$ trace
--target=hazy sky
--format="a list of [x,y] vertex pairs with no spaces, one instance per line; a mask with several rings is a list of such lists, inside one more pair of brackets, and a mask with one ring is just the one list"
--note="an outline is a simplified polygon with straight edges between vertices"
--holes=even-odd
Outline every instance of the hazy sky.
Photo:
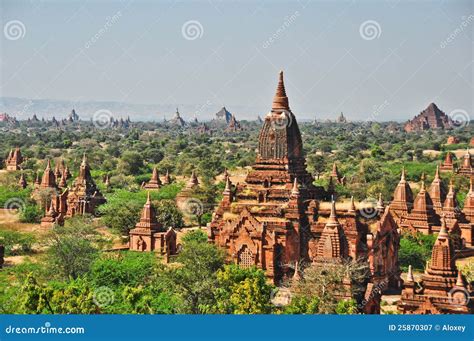
[[349,119],[401,120],[415,115],[433,101],[448,114],[454,110],[465,110],[473,117],[473,59],[474,1],[226,1],[222,0],[184,1],[1,1],[1,80],[0,96],[78,100],[117,101],[148,104],[196,105],[202,107],[202,111],[216,112],[224,103],[231,111],[233,106],[241,105],[247,107],[249,112],[235,114],[253,117],[258,113],[265,114],[270,108],[279,70],[284,69],[287,91],[293,112],[300,118],[330,118],[342,111]]

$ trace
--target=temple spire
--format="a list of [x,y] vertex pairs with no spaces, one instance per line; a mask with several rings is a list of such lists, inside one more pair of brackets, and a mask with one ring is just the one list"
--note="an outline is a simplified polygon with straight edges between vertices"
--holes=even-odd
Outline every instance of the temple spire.
[[435,175],[434,180],[440,180],[439,171],[439,165],[436,166],[436,171]]
[[355,197],[351,196],[350,205],[348,212],[355,212],[356,210],[355,204],[354,202],[354,198]]
[[283,75],[283,71],[280,71],[279,76],[279,80],[275,95],[273,100],[272,109],[276,111],[281,110],[290,110],[289,105],[288,97],[287,97],[285,88]]
[[298,196],[300,194],[299,189],[299,187],[298,182],[296,177],[295,176],[294,181],[291,193],[292,196]]
[[462,271],[460,270],[458,270],[458,273],[456,282],[456,286],[459,287],[465,287],[464,281],[462,275]]
[[339,225],[339,223],[337,219],[336,210],[336,206],[334,198],[332,200],[331,208],[331,212],[328,220],[326,225]]
[[412,270],[412,266],[410,264],[408,268],[407,278],[407,282],[413,283],[414,282],[414,278]]

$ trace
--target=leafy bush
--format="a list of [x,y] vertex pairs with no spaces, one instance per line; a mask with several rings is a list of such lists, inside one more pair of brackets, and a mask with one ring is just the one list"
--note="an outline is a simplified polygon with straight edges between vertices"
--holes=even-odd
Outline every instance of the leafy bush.
[[104,254],[93,263],[87,276],[94,285],[98,286],[112,286],[116,287],[124,285],[137,286],[144,283],[152,276],[157,264],[156,256],[152,253],[130,252],[121,252],[118,254]]
[[400,265],[403,271],[407,271],[409,265],[412,265],[413,268],[419,270],[424,270],[426,263],[426,261],[430,259],[431,255],[432,248],[436,239],[437,235],[425,235],[421,233],[412,234],[408,233],[403,233],[400,242],[399,259]]
[[5,247],[5,253],[7,256],[25,254],[32,252],[32,245],[37,241],[34,235],[30,233],[21,232],[5,230],[0,230],[0,241]]
[[35,204],[27,204],[26,206],[21,209],[19,218],[20,222],[25,223],[38,223],[40,222],[43,215],[42,210]]

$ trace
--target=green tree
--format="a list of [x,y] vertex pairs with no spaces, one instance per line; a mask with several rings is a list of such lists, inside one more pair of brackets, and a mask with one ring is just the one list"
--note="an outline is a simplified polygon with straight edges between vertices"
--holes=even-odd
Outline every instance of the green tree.
[[253,268],[244,269],[236,265],[227,265],[217,273],[218,285],[216,292],[216,309],[218,313],[237,314],[266,314],[271,313],[272,309],[271,298],[272,291],[274,287],[268,283],[263,271],[259,269]]
[[139,173],[141,168],[143,165],[143,157],[140,153],[132,151],[125,151],[122,155],[119,161],[118,166],[118,172],[128,175],[135,175]]
[[164,228],[172,227],[175,228],[179,228],[184,225],[183,216],[181,212],[176,205],[175,200],[165,200],[167,199],[153,202],[156,212],[157,216],[157,220],[162,224]]
[[165,278],[170,284],[170,288],[173,288],[175,294],[181,298],[183,303],[180,309],[182,313],[190,313],[197,314],[210,312],[215,304],[214,290],[217,286],[217,271],[224,265],[224,253],[214,245],[197,239],[192,237],[191,240],[183,241],[183,249],[177,257],[177,261],[180,265],[178,268],[169,270],[164,273]]
[[47,236],[48,252],[47,262],[50,269],[53,274],[61,278],[75,278],[88,272],[94,260],[97,258],[99,249],[105,242],[104,238],[92,227],[92,221],[90,217],[84,216],[80,216],[66,220],[65,225],[61,226],[55,225]]

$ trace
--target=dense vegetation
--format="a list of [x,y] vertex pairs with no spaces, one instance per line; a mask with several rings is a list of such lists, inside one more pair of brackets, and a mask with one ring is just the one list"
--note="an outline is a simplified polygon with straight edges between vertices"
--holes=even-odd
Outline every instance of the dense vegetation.
[[[60,128],[42,122],[29,125],[22,123],[14,128],[1,126],[0,159],[2,163],[11,148],[20,147],[26,159],[23,171],[30,185],[43,170],[47,159],[64,160],[75,178],[83,153],[87,153],[95,181],[108,200],[97,211],[97,217],[85,217],[68,220],[64,227],[56,227],[42,239],[31,233],[0,230],[0,239],[6,247],[6,255],[33,255],[33,249],[45,251],[36,257],[0,271],[0,313],[233,313],[237,314],[256,313],[355,313],[357,309],[355,301],[341,301],[337,299],[340,281],[349,271],[359,283],[364,283],[367,270],[358,264],[345,264],[335,271],[307,268],[306,280],[293,287],[294,296],[289,306],[281,307],[271,303],[277,290],[266,281],[263,272],[254,268],[244,269],[225,264],[223,252],[206,242],[206,236],[200,231],[188,233],[182,241],[182,252],[167,266],[154,254],[127,252],[99,252],[110,247],[111,239],[97,232],[96,226],[105,226],[117,236],[124,237],[137,221],[147,196],[140,184],[150,179],[153,166],[163,175],[168,169],[175,181],[150,194],[157,212],[158,219],[164,227],[183,228],[207,224],[221,195],[225,183],[215,178],[227,169],[245,174],[245,168],[254,162],[260,125],[254,122],[242,122],[244,131],[229,132],[221,125],[211,122],[211,134],[198,134],[195,126],[184,129],[172,128],[155,123],[133,123],[129,129],[97,129],[85,122]],[[468,127],[449,132],[407,134],[395,123],[300,124],[308,168],[320,185],[328,186],[329,173],[335,161],[346,182],[345,186],[336,185],[337,196],[341,199],[353,196],[358,200],[376,197],[380,191],[385,201],[389,200],[398,181],[402,166],[406,167],[408,180],[417,183],[426,172],[428,182],[432,180],[435,168],[449,150],[466,148],[472,134]],[[19,171],[0,176],[0,206],[19,210],[21,222],[37,223],[45,209],[42,198],[33,201],[30,188],[20,189],[18,185]],[[401,238],[400,262],[403,269],[411,264],[416,270],[423,270],[435,237],[405,234]],[[192,194],[201,204],[200,209],[189,216],[179,210],[174,200],[193,170],[199,175],[201,186]],[[468,188],[467,178],[454,177],[461,205]],[[457,145],[446,145],[447,136],[454,134],[462,141]],[[111,187],[106,187],[103,181],[105,174],[110,177]],[[465,273],[472,277],[473,269],[466,267]],[[447,183],[451,175],[443,175],[443,181]]]

